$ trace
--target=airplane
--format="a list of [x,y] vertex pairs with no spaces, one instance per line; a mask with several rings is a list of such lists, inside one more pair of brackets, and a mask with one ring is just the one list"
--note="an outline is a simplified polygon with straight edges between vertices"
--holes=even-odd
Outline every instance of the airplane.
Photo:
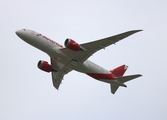
[[84,73],[93,78],[99,81],[105,82],[110,84],[111,92],[112,94],[116,94],[115,93],[120,86],[125,87],[127,87],[124,83],[136,78],[137,78],[143,75],[137,74],[133,75],[123,76],[128,67],[127,65],[122,65],[112,70],[107,70],[104,68],[94,63],[87,59],[91,56],[96,52],[107,47],[108,46],[114,44],[127,37],[142,30],[134,30],[126,32],[116,35],[87,43],[79,44],[75,41],[73,39],[67,38],[64,43],[64,47],[58,43],[47,37],[39,33],[29,29],[22,29],[16,31],[17,36],[27,43],[35,47],[49,55],[50,59],[50,65],[47,61],[41,60],[37,63],[37,67],[41,70],[50,73],[51,71],[53,86],[58,90],[61,83],[63,79],[64,75],[74,70],[79,72]]

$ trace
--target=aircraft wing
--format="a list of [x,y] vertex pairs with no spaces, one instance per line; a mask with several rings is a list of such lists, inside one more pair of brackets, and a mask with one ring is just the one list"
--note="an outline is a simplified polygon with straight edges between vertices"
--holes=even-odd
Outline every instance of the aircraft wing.
[[102,39],[87,43],[81,44],[80,45],[83,49],[84,47],[84,51],[73,51],[67,48],[65,48],[61,49],[61,51],[73,59],[78,61],[83,62],[88,59],[91,55],[98,51],[98,50],[103,49],[108,46],[114,44],[119,41],[137,32],[142,31],[140,30],[134,30],[130,31],[123,33],[113,36]]
[[63,79],[64,75],[70,72],[71,70],[72,72],[72,69],[68,67],[67,66],[60,63],[56,60],[52,58],[51,59],[51,63],[52,67],[57,71],[53,71],[52,74],[52,78],[53,86],[57,89],[59,89],[59,87],[61,83],[61,82]]

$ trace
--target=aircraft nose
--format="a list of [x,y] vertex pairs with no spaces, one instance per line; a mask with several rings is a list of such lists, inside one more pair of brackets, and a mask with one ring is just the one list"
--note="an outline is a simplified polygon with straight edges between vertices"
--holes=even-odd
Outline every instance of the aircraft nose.
[[23,39],[25,36],[25,29],[21,29],[23,30],[18,30],[15,32],[17,36]]
[[20,32],[20,30],[17,30],[15,33],[17,33],[15,34],[19,36]]

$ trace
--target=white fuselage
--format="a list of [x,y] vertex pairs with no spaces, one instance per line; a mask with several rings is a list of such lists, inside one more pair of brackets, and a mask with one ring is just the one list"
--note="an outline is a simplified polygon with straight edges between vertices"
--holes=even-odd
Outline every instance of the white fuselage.
[[63,46],[47,37],[34,31],[26,29],[21,29],[23,30],[16,31],[16,34],[22,39],[26,42],[35,47],[41,50],[46,53],[52,58],[53,58],[59,62],[63,64],[71,63],[67,66],[77,71],[84,73],[91,73],[110,74],[110,71],[107,70],[88,60],[87,59],[84,63],[80,64],[76,61],[75,61],[67,55],[61,52],[60,49],[64,48],[63,47]]
[[[51,65],[46,61],[42,61],[41,59],[38,63],[38,68],[46,72],[51,72],[52,74],[52,78],[53,84],[56,89],[58,89],[61,82],[63,78],[63,76],[72,70],[76,70],[76,71],[84,73],[100,81],[102,81],[110,84],[111,88],[111,92],[114,94],[120,85],[121,86],[125,87],[127,86],[123,83],[131,80],[141,76],[140,74],[127,76],[123,76],[126,70],[127,70],[127,66],[125,65],[120,66],[110,71],[107,70],[88,60],[85,60],[91,55],[98,50],[106,46],[113,44],[126,37],[137,32],[142,31],[140,30],[136,30],[130,31],[120,34],[103,39],[92,42],[91,42],[84,44],[80,44],[80,45],[73,40],[71,39],[66,39],[65,42],[65,48],[63,48],[63,46],[49,38],[32,30],[24,29],[23,29],[21,30],[16,31],[16,33],[22,40],[46,53],[50,56],[51,60]],[[85,57],[85,59],[81,59],[83,58],[79,56],[81,55]],[[95,50],[90,48],[95,47]]]

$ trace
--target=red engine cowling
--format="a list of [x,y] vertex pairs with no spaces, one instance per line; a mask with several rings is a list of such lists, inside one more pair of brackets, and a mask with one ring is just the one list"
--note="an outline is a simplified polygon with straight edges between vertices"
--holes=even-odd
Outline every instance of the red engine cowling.
[[44,61],[40,60],[37,65],[39,69],[40,69],[46,72],[51,72],[52,70],[52,66],[50,64],[49,65],[47,61]]
[[66,38],[64,45],[69,49],[74,50],[72,51],[77,51],[82,50],[79,44],[77,43],[73,40],[68,38],[67,40]]

